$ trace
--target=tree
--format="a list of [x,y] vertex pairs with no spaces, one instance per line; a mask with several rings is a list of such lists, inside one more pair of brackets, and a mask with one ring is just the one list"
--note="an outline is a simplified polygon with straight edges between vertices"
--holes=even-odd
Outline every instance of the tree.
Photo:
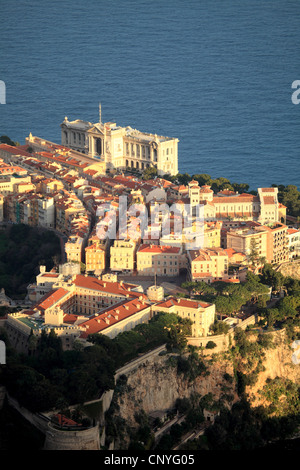
[[220,321],[216,320],[212,326],[210,328],[214,335],[227,334],[229,330],[230,326],[222,321]]
[[212,341],[208,341],[207,345],[206,343],[206,348],[209,349],[213,349],[217,346],[215,342]]
[[192,176],[193,180],[198,181],[198,182],[200,186],[207,185],[211,186],[213,180],[212,179],[210,175],[206,174],[196,174]]
[[259,261],[259,257],[258,246],[256,241],[253,237],[250,242],[250,252],[248,255],[249,261],[253,268],[257,267]]
[[11,146],[16,146],[16,143],[9,138],[8,136],[4,135],[3,134],[0,138],[0,142],[3,143],[4,143]]
[[144,170],[142,177],[145,181],[146,180],[152,179],[158,175],[157,168],[153,167],[149,167]]

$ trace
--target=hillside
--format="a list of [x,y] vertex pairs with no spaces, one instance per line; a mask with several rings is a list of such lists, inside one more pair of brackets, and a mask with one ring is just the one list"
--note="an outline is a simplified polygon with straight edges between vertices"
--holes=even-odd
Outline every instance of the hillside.
[[[221,418],[231,409],[238,407],[240,402],[246,399],[253,413],[261,412],[258,433],[264,428],[265,423],[273,419],[284,419],[289,416],[297,417],[300,412],[300,404],[298,394],[298,388],[300,381],[300,367],[292,361],[292,345],[283,330],[268,335],[268,342],[265,337],[258,340],[258,334],[251,332],[245,333],[246,343],[239,337],[230,351],[203,358],[197,354],[180,356],[169,354],[153,358],[121,379],[116,389],[111,408],[107,416],[107,429],[108,443],[113,441],[116,449],[128,448],[140,433],[142,428],[151,428],[149,417],[152,413],[178,409],[185,402],[191,419],[191,410],[195,415],[205,408],[221,412]],[[153,434],[151,442],[149,431],[146,437],[153,447]],[[262,440],[258,439],[258,444],[262,444],[264,435]]]

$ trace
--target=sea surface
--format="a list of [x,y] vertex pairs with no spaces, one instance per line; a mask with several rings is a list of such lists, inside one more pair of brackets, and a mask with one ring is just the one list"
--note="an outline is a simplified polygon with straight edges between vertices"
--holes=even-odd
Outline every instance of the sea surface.
[[192,174],[207,173],[214,178],[222,176],[233,182],[249,183],[251,189],[273,184],[300,185],[300,106],[292,103],[292,83],[300,78],[300,0],[50,0],[0,0],[0,79],[6,83],[6,104],[0,105],[0,135],[6,135],[22,144],[29,133],[60,143],[60,125],[66,115],[71,120],[80,119],[98,122],[98,106],[101,101],[103,121],[113,121],[122,126],[129,126],[144,131],[179,138],[179,172]]

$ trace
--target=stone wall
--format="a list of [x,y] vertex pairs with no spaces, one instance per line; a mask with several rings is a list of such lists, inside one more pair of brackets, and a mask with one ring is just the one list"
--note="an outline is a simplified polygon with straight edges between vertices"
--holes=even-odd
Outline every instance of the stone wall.
[[294,260],[296,261],[285,263],[283,263],[283,264],[279,266],[277,270],[282,273],[285,277],[288,277],[289,276],[294,278],[300,280],[300,260]]
[[15,409],[28,421],[45,435],[44,450],[100,450],[100,433],[99,426],[97,425],[91,428],[84,430],[67,431],[61,430],[52,425],[47,417],[37,413],[33,413],[20,405],[17,400],[16,400],[7,394],[8,401],[9,405]]
[[193,346],[206,348],[206,345],[211,341],[215,343],[216,345],[217,346],[212,349],[204,349],[203,352],[204,355],[210,355],[212,352],[217,353],[227,350],[229,345],[232,338],[231,334],[224,334],[220,335],[217,335],[201,337],[188,337],[188,344]]
[[188,337],[188,344],[193,346],[206,348],[207,344],[211,341],[217,345],[212,349],[204,349],[203,352],[204,355],[210,355],[213,351],[213,353],[217,353],[228,350],[229,345],[234,343],[234,329],[237,327],[245,330],[249,324],[250,325],[254,324],[257,320],[257,315],[252,315],[244,320],[239,322],[232,328],[231,328],[227,334],[206,336],[202,337]]
[[46,434],[46,438],[44,446],[44,450],[100,450],[100,438],[99,427],[97,426],[85,430],[69,431],[59,430],[50,423],[48,423]]

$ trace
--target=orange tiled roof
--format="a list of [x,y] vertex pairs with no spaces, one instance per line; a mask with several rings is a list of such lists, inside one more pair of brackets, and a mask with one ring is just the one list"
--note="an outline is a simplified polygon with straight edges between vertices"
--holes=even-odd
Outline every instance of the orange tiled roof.
[[67,294],[70,292],[68,290],[61,288],[56,289],[58,290],[53,290],[44,296],[42,298],[35,306],[36,309],[40,309],[43,311],[50,307],[60,300],[61,299]]
[[132,300],[121,302],[113,306],[108,308],[104,311],[90,319],[80,324],[80,327],[86,329],[79,335],[83,338],[85,338],[90,334],[98,333],[115,324],[129,317],[146,309],[150,306],[148,303],[142,302],[138,299],[132,299]]
[[178,253],[180,252],[180,248],[179,247],[175,247],[159,245],[158,245],[145,244],[141,245],[138,251],[138,252],[149,253],[162,253],[166,254],[171,253]]
[[110,293],[124,296],[128,295],[131,297],[138,297],[143,296],[146,300],[146,296],[144,294],[131,290],[136,286],[132,284],[127,283],[115,282],[110,282],[98,279],[98,278],[90,276],[81,275],[77,274],[74,283],[76,286],[88,289]]
[[206,308],[212,305],[206,302],[202,302],[188,299],[171,297],[173,298],[169,299],[168,299],[157,304],[157,306],[165,308],[170,308],[174,306],[181,306],[193,309]]

